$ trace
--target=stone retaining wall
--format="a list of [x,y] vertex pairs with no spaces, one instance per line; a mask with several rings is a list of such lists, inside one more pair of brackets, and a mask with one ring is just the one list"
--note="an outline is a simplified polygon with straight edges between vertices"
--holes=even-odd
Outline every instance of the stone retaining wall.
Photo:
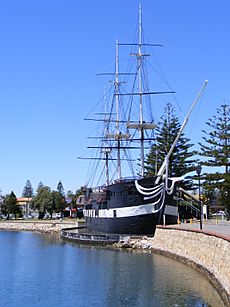
[[75,223],[71,223],[53,222],[55,221],[49,222],[27,222],[19,221],[21,222],[14,221],[16,222],[0,222],[0,230],[15,231],[34,231],[46,233],[55,232],[61,232],[59,231],[63,228],[70,227],[76,227],[76,221]]
[[216,235],[213,235],[197,231],[193,231],[170,229],[165,228],[157,228],[154,238],[145,237],[139,238],[133,238],[128,241],[120,245],[120,247],[129,247],[135,249],[148,249],[159,253],[166,254],[183,261],[205,272],[220,293],[226,304],[230,304],[230,241],[226,238],[221,238]]

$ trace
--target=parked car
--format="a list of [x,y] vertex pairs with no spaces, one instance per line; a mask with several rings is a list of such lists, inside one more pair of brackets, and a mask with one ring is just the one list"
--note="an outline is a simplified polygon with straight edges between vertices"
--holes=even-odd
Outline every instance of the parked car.
[[45,219],[51,219],[51,215],[49,213],[45,213],[44,217],[42,218]]
[[226,213],[225,212],[220,210],[221,211],[219,211],[216,213],[212,214],[213,217],[219,217],[217,216],[224,217],[226,216]]
[[39,216],[39,214],[37,213],[32,213],[30,214],[32,218],[38,218]]
[[23,216],[24,219],[29,219],[33,218],[30,214],[26,214],[24,215]]
[[38,219],[43,219],[45,215],[43,212],[40,212],[38,215]]
[[53,219],[60,219],[61,217],[61,213],[53,213],[52,216]]

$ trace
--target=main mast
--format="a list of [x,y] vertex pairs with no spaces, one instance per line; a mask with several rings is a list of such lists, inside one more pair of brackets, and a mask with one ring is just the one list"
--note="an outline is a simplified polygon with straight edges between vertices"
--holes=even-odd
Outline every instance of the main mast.
[[115,90],[115,94],[116,112],[116,135],[115,133],[117,140],[117,161],[118,175],[118,179],[121,179],[121,166],[120,147],[120,139],[119,120],[119,67],[118,56],[119,58],[118,51],[118,40],[116,40],[116,50],[115,69],[115,84],[114,82]]
[[137,46],[137,53],[132,53],[130,54],[136,56],[137,60],[137,67],[138,87],[136,93],[130,93],[125,95],[135,95],[139,96],[139,122],[128,122],[127,127],[129,129],[137,129],[139,132],[140,138],[139,136],[140,146],[140,173],[141,177],[144,177],[144,160],[145,156],[144,149],[145,134],[145,130],[153,130],[156,126],[152,121],[148,122],[144,120],[143,103],[143,96],[148,95],[167,94],[174,93],[174,91],[146,92],[143,88],[143,82],[142,78],[143,72],[143,59],[145,56],[149,56],[149,54],[144,54],[142,50],[143,46],[162,47],[162,44],[149,44],[143,43],[142,32],[142,7],[140,3],[139,7],[138,28],[138,42],[131,44],[119,44],[122,45],[126,45]]
[[144,175],[144,138],[143,119],[143,114],[142,95],[142,55],[143,57],[142,50],[142,8],[140,3],[139,8],[139,42],[137,60],[138,58],[138,81],[139,101],[139,105],[140,111],[139,109],[140,115],[139,113],[140,127],[140,146],[141,154],[140,152],[141,158],[141,173],[140,171],[142,178]]

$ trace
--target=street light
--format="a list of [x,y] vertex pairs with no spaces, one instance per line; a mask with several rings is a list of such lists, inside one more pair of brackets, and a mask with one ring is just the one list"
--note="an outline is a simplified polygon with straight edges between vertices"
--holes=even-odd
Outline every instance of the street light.
[[199,194],[199,200],[200,216],[200,230],[202,230],[202,211],[201,196],[201,190],[200,177],[202,169],[201,165],[198,165],[198,166],[196,170],[197,176],[198,174],[198,178]]

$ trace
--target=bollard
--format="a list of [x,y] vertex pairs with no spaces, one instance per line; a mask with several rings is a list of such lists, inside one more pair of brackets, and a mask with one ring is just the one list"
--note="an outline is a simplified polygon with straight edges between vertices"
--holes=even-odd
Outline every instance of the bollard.
[[193,220],[194,219],[190,218],[190,224],[193,224]]

